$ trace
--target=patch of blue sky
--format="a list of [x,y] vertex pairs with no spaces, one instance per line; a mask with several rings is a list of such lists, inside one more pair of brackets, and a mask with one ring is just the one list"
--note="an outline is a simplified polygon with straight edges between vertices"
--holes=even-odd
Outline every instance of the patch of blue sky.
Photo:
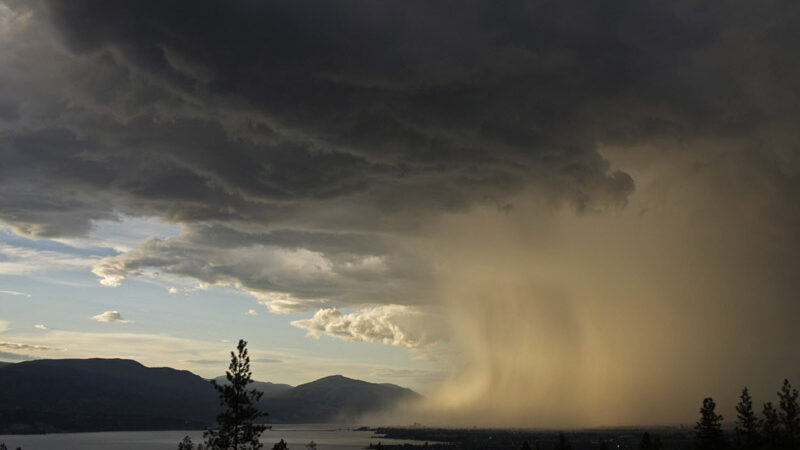
[[[96,333],[97,339],[102,339],[103,333],[126,333],[180,337],[198,342],[220,343],[245,338],[253,350],[259,350],[269,359],[282,361],[257,363],[261,379],[296,384],[334,373],[368,379],[373,368],[412,368],[424,371],[431,364],[413,359],[408,349],[373,343],[348,341],[325,336],[316,339],[306,336],[306,331],[290,325],[291,321],[309,318],[315,310],[279,314],[272,314],[251,295],[233,286],[203,285],[195,280],[162,273],[154,268],[145,268],[135,276],[128,276],[119,287],[102,286],[90,268],[101,258],[120,254],[149,238],[165,239],[180,234],[182,227],[154,218],[123,217],[118,221],[97,222],[91,234],[83,238],[61,239],[32,239],[16,235],[9,229],[0,229],[0,268],[6,267],[7,271],[0,270],[0,289],[22,293],[26,295],[0,295],[0,318],[11,325],[5,337],[23,340],[59,332]],[[128,322],[102,323],[90,318],[106,311],[118,311]],[[212,376],[225,368],[195,366],[194,370],[207,370]],[[227,347],[218,357],[224,361],[227,357]],[[89,350],[76,347],[69,350],[79,353]],[[54,353],[48,357],[64,357]],[[170,361],[166,360],[159,364],[169,365]],[[247,314],[252,309],[258,314]]]
[[[113,248],[98,246],[92,246],[82,247],[70,245],[64,242],[48,239],[31,239],[17,235],[7,228],[0,229],[0,243],[4,243],[12,247],[29,249],[37,251],[46,251],[81,257],[100,257],[113,256],[120,253]],[[0,257],[5,256],[0,253]],[[5,260],[9,259],[6,255]]]
[[155,238],[162,239],[180,234],[181,230],[180,224],[167,222],[158,217],[140,217],[121,215],[117,221],[101,221],[95,222],[92,230],[86,240],[90,242],[100,242],[120,250],[125,250],[149,238]]

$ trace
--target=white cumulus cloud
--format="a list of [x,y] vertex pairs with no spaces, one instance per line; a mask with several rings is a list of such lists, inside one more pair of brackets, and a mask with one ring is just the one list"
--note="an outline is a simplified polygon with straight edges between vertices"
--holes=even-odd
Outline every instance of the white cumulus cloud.
[[317,338],[322,335],[326,335],[352,341],[373,342],[412,348],[426,347],[444,339],[441,325],[434,315],[414,307],[393,304],[361,309],[350,313],[344,314],[335,308],[326,308],[318,310],[312,318],[290,322],[293,326],[307,330],[309,336]]
[[115,311],[106,311],[100,314],[90,317],[94,320],[100,322],[117,322],[126,323],[130,320],[125,320],[119,312],[114,310]]

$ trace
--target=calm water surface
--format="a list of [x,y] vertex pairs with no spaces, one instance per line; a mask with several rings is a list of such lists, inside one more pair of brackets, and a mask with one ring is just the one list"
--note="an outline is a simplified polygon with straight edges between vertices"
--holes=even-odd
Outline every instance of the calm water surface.
[[[24,450],[176,450],[178,442],[188,435],[195,444],[203,442],[202,431],[170,431],[75,433],[51,434],[43,435],[8,435],[0,436],[0,442],[4,442],[10,450],[20,447]],[[351,450],[362,449],[371,443],[401,443],[423,444],[416,441],[375,438],[371,431],[352,431],[348,428],[337,425],[274,425],[272,430],[265,431],[260,439],[266,450],[270,450],[273,444],[281,439],[286,441],[290,450],[305,450],[305,445],[312,440],[317,443],[317,450]]]

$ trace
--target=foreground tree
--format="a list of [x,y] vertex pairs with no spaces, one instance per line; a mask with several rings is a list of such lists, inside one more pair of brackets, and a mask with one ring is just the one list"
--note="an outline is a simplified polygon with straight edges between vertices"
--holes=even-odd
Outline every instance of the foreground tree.
[[194,446],[192,441],[190,437],[188,435],[183,438],[183,439],[178,445],[178,450],[194,450]]
[[206,429],[204,436],[207,445],[210,450],[252,450],[259,449],[263,446],[259,441],[259,437],[266,427],[255,423],[256,419],[268,415],[259,411],[255,405],[264,393],[254,389],[247,390],[247,386],[252,382],[250,366],[250,360],[246,347],[247,341],[239,340],[236,353],[231,352],[231,362],[226,373],[227,383],[221,385],[212,380],[212,384],[219,393],[221,406],[226,407],[217,417],[217,429]]
[[715,413],[715,403],[711,397],[708,397],[703,400],[703,405],[700,410],[701,418],[697,423],[695,427],[696,433],[695,441],[697,450],[718,450],[727,448],[727,444],[721,427],[723,416]]
[[642,437],[639,444],[639,450],[651,450],[652,448],[652,443],[649,432],[645,432]]
[[778,448],[781,440],[780,431],[780,421],[778,413],[774,407],[772,402],[766,402],[763,406],[762,413],[764,417],[761,428],[761,438],[764,448],[771,449]]
[[761,441],[760,436],[761,422],[757,417],[752,406],[752,399],[747,388],[748,387],[744,387],[741,394],[740,399],[736,406],[737,416],[737,421],[735,429],[735,447],[739,450],[755,450],[759,449]]
[[639,450],[661,450],[662,448],[660,437],[656,436],[657,437],[652,438],[649,432],[645,432],[642,437],[639,444]]
[[797,449],[800,444],[800,409],[798,406],[798,389],[793,389],[789,381],[785,379],[782,388],[778,393],[780,410],[778,414],[781,430],[782,442],[785,448],[793,450]]
[[555,450],[572,450],[572,447],[568,439],[563,433],[559,433],[559,440],[556,444],[555,446]]

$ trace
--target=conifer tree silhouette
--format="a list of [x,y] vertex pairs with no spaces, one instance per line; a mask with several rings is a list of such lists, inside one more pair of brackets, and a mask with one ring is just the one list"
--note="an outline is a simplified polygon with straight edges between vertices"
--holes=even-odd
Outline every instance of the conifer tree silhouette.
[[183,439],[178,445],[178,450],[194,450],[194,445],[190,437],[188,435],[183,438]]
[[736,426],[734,430],[735,434],[735,446],[737,450],[755,450],[759,449],[761,442],[760,430],[761,428],[761,421],[756,415],[752,406],[752,399],[746,386],[741,391],[740,399],[736,406],[737,416]]
[[774,408],[773,403],[768,401],[763,406],[762,413],[764,417],[761,428],[761,440],[765,448],[771,449],[778,448],[781,440],[780,431],[780,421],[777,410]]
[[643,435],[639,445],[639,450],[662,450],[661,439],[657,436],[652,438],[649,432],[645,432]]
[[798,390],[793,388],[787,379],[785,379],[780,391],[778,392],[780,409],[778,416],[781,428],[781,441],[786,449],[795,450],[800,444],[800,407],[798,407]]
[[719,450],[727,448],[727,444],[721,427],[723,419],[722,415],[716,414],[715,410],[716,404],[710,396],[703,400],[703,405],[700,410],[701,418],[697,423],[695,427],[696,433],[695,438],[696,450]]
[[212,383],[219,394],[221,405],[226,409],[217,416],[217,429],[208,429],[203,433],[209,450],[252,450],[259,449],[263,446],[259,441],[260,435],[267,427],[253,422],[259,418],[268,415],[259,411],[255,405],[264,393],[254,389],[247,390],[247,386],[252,382],[250,366],[250,359],[246,348],[247,342],[240,339],[237,346],[237,353],[231,352],[231,361],[226,376],[228,383],[221,385],[212,379]]
[[649,432],[645,432],[643,435],[639,445],[639,450],[651,450],[652,448],[652,444]]
[[572,446],[567,438],[563,433],[559,433],[559,440],[556,444],[554,448],[556,449],[554,450],[572,450]]

